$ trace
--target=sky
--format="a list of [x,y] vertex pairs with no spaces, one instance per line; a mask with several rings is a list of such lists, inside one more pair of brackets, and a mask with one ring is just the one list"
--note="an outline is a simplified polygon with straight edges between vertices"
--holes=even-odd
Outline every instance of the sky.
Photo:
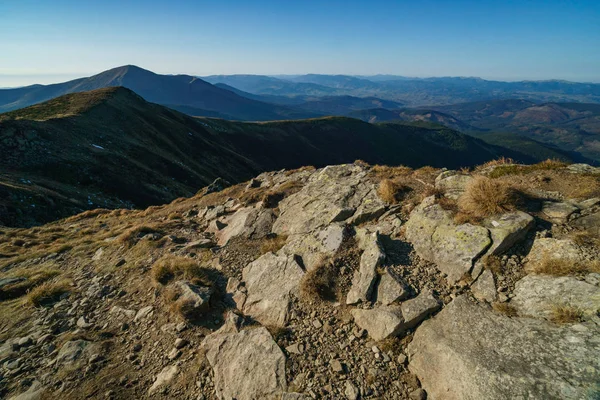
[[415,77],[448,76],[472,76],[500,80],[534,80],[561,79],[583,82],[600,82],[600,0],[566,0],[394,0],[278,0],[172,0],[168,1],[130,0],[75,1],[71,0],[0,0],[0,87],[12,87],[38,83],[52,83],[92,75],[117,66],[132,64],[161,74],[182,73],[201,76],[216,74],[299,74],[308,73],[364,75],[391,74]]

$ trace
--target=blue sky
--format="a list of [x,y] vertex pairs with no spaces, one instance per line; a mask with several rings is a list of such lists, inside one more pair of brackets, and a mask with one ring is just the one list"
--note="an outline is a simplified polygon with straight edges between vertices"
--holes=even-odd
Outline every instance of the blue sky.
[[554,0],[481,0],[361,1],[353,0],[209,1],[173,0],[169,1],[107,0],[99,1],[45,0],[1,0],[0,5],[0,87],[63,81],[70,78],[91,75],[116,66],[132,64],[161,73],[183,73],[200,75],[241,73],[264,74],[334,73],[343,74],[395,74],[409,76],[477,76],[489,79],[511,80],[530,79],[559,79],[600,82],[600,1]]

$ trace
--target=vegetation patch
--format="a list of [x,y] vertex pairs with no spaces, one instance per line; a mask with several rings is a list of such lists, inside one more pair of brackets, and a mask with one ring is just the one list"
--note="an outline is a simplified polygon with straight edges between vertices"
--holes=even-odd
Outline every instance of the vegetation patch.
[[140,238],[148,234],[155,233],[162,235],[162,232],[155,226],[142,225],[138,225],[131,228],[126,231],[117,238],[117,242],[130,246],[134,245]]
[[510,317],[516,317],[518,314],[517,309],[513,306],[508,303],[504,302],[496,302],[492,303],[492,308],[496,311],[506,315]]
[[556,170],[564,168],[570,164],[559,160],[548,159],[539,163],[530,165],[522,165],[510,163],[505,165],[501,164],[493,164],[497,167],[487,175],[491,178],[498,178],[506,175],[525,174],[537,171],[543,171]]
[[165,256],[154,263],[151,270],[151,275],[154,282],[160,285],[166,285],[176,278],[190,281],[192,284],[204,286],[212,286],[211,269],[199,265],[198,262],[190,258],[174,256]]
[[58,301],[63,295],[71,291],[71,282],[67,280],[62,280],[57,282],[46,282],[36,287],[29,292],[27,296],[27,302],[35,307],[46,306]]
[[481,176],[477,176],[467,185],[465,191],[458,201],[459,210],[463,213],[476,218],[481,218],[490,216],[509,211],[515,210],[523,201],[523,194],[512,186],[506,182],[492,179]]
[[532,271],[539,274],[544,274],[558,276],[575,275],[589,273],[600,273],[600,261],[597,260],[593,261],[578,261],[560,258],[545,258],[533,266]]
[[335,294],[334,289],[336,281],[336,271],[333,265],[328,260],[324,260],[320,262],[313,268],[304,274],[300,283],[300,294],[301,298],[309,302],[318,301],[326,301],[335,299]]
[[555,305],[552,309],[550,318],[552,322],[559,323],[574,323],[581,322],[583,318],[583,311],[575,307],[570,306],[566,305]]
[[382,180],[379,184],[377,192],[380,198],[385,202],[391,204],[396,204],[402,200],[406,194],[412,190],[410,187],[402,184],[397,180],[387,179],[387,178]]
[[279,250],[285,245],[287,239],[287,235],[278,235],[274,237],[265,238],[263,242],[260,247],[260,253],[263,254],[270,252],[276,253]]

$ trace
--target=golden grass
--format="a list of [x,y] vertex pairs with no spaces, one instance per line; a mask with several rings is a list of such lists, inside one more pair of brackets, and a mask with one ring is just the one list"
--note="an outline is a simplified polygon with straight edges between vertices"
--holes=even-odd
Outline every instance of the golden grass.
[[547,171],[561,169],[569,165],[568,163],[559,160],[549,159],[539,163],[531,165],[505,165],[499,164],[488,176],[492,178],[497,178],[502,176],[520,174],[526,174],[537,171]]
[[212,286],[212,281],[210,278],[210,269],[200,266],[196,260],[184,257],[168,255],[156,261],[153,265],[151,271],[151,276],[154,282],[161,285],[165,285],[176,278],[190,281],[193,284],[205,286]]
[[559,323],[572,323],[581,322],[583,318],[583,312],[578,308],[566,305],[556,305],[552,307],[550,319],[552,322]]
[[572,240],[577,244],[581,246],[600,246],[600,237],[588,231],[575,231],[569,235]]
[[600,273],[600,260],[590,261],[577,261],[559,258],[543,258],[540,262],[535,264],[531,269],[534,273],[558,276],[574,275],[588,273]]
[[510,317],[516,317],[518,314],[516,308],[508,303],[507,303],[496,302],[492,303],[492,308],[496,311],[506,315]]
[[332,264],[328,260],[324,259],[316,264],[317,265],[303,275],[300,284],[300,298],[308,302],[330,300],[335,298],[334,290],[336,274]]
[[515,210],[522,201],[522,196],[520,192],[513,187],[507,182],[495,180],[482,176],[478,176],[468,183],[463,194],[458,200],[459,210],[464,213],[476,218],[480,218],[490,216],[508,211]]
[[266,238],[263,242],[260,247],[260,253],[263,254],[270,252],[275,253],[281,249],[285,244],[287,239],[287,235],[278,235],[272,238]]
[[377,191],[379,197],[385,202],[391,204],[397,204],[403,197],[405,193],[411,190],[411,188],[405,185],[400,184],[397,180],[392,180],[387,178],[382,180],[379,184]]
[[401,165],[399,166],[375,165],[370,169],[371,174],[373,174],[375,178],[380,179],[392,179],[400,177],[407,177],[413,172],[412,168]]
[[156,226],[142,224],[140,225],[134,226],[123,233],[117,238],[116,242],[130,246],[132,246],[138,239],[147,234],[152,233],[162,233]]
[[508,158],[503,156],[499,158],[487,162],[480,166],[484,168],[495,166],[505,165],[516,164],[516,161],[511,158]]
[[492,255],[488,255],[482,260],[486,269],[494,273],[495,274],[501,274],[503,271],[503,266],[500,257]]
[[46,282],[32,289],[27,295],[27,302],[36,307],[47,305],[60,299],[61,296],[71,291],[71,283],[67,280],[63,280],[56,282]]

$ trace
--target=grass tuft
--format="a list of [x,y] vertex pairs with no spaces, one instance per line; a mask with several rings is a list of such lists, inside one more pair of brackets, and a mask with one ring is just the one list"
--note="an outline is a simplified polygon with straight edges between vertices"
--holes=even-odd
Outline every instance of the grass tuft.
[[29,292],[27,296],[27,302],[36,307],[45,306],[57,301],[65,294],[70,292],[70,282],[66,280],[62,280],[57,282],[46,282],[36,287]]
[[377,192],[380,198],[385,202],[391,204],[396,204],[404,198],[405,193],[411,190],[411,188],[405,185],[400,184],[397,180],[383,179],[379,184]]
[[463,195],[459,198],[458,203],[460,211],[475,218],[482,218],[509,211],[515,210],[522,201],[522,194],[506,182],[494,180],[483,176],[477,176],[467,186]]
[[593,261],[580,261],[558,258],[544,258],[532,268],[532,272],[540,274],[544,274],[556,276],[561,276],[591,273],[600,273],[600,261],[597,260]]
[[151,275],[154,282],[161,285],[166,285],[175,278],[190,281],[192,284],[204,286],[212,286],[211,269],[200,266],[195,260],[183,257],[171,256],[167,256],[160,259],[153,264],[151,271]]
[[336,273],[332,264],[327,259],[320,262],[313,268],[304,274],[300,283],[300,294],[301,298],[309,302],[316,301],[323,301],[336,299],[334,291]]
[[572,323],[581,322],[583,318],[583,312],[579,309],[571,306],[565,305],[557,305],[552,308],[550,318],[552,322],[559,323]]
[[278,235],[272,238],[266,238],[261,245],[260,249],[260,253],[263,254],[270,252],[276,253],[278,251],[285,245],[287,239],[287,235]]
[[492,308],[496,311],[506,315],[510,317],[516,317],[518,314],[516,308],[508,303],[507,303],[496,302],[492,303]]

